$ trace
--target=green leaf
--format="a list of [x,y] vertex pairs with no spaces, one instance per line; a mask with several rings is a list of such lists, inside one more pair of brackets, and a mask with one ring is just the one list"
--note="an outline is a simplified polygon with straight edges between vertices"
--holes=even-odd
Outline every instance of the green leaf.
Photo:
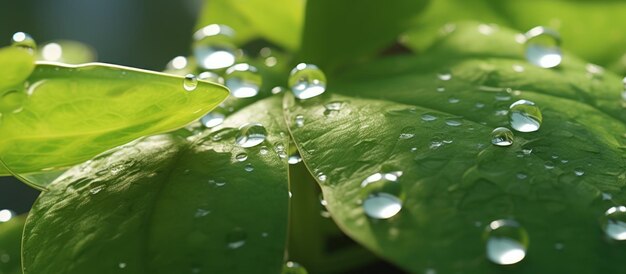
[[7,222],[3,223],[0,223],[0,273],[7,274],[21,274],[21,243],[23,227],[26,219],[25,216],[19,216],[13,218]]
[[198,29],[210,24],[221,24],[228,25],[236,31],[236,39],[240,45],[255,38],[264,38],[289,50],[296,50],[299,46],[304,10],[305,0],[280,0],[274,1],[270,4],[262,0],[207,0],[198,20],[197,29]]
[[[279,273],[282,268],[287,227],[288,207],[287,162],[273,151],[288,144],[278,97],[273,97],[254,104],[228,117],[220,130],[186,138],[178,134],[160,135],[141,139],[137,142],[114,149],[88,162],[70,170],[52,184],[49,191],[42,194],[35,204],[26,223],[24,245],[24,259],[25,273],[109,273],[123,271],[130,273],[233,273]],[[239,126],[251,122],[263,123],[268,135],[263,144],[250,148],[235,146],[235,135]],[[235,155],[247,152],[247,161],[239,161]],[[244,170],[251,165],[252,171]]]
[[0,126],[0,154],[4,163],[16,173],[36,172],[45,169],[60,169],[86,160],[108,149],[146,135],[169,131],[181,127],[198,118],[216,106],[227,97],[228,93],[224,87],[199,80],[196,89],[190,92],[183,89],[183,77],[118,66],[101,64],[89,64],[76,66],[45,64],[39,64],[28,80],[26,86],[6,91],[4,95],[11,93],[12,104],[5,108]]
[[307,2],[305,20],[300,55],[301,61],[314,63],[326,70],[334,70],[337,66],[365,58],[370,57],[385,47],[393,44],[397,36],[408,28],[411,22],[429,1],[423,0],[402,0],[383,2],[375,0],[367,0],[358,2],[343,0],[312,0]]
[[[439,273],[617,273],[624,267],[620,261],[626,254],[623,244],[609,240],[602,230],[602,219],[607,209],[626,202],[625,144],[626,118],[620,100],[621,80],[611,73],[590,73],[583,62],[567,54],[560,68],[544,69],[530,65],[523,58],[522,45],[515,43],[515,32],[500,27],[490,35],[480,35],[477,24],[460,25],[422,56],[393,58],[370,64],[346,73],[339,82],[331,83],[326,95],[308,101],[296,101],[291,95],[285,98],[286,116],[292,135],[308,168],[317,176],[332,216],[346,233],[374,252],[409,271],[419,273],[432,269]],[[485,255],[484,231],[491,221],[512,217],[525,228],[529,236],[529,248],[524,260],[514,266],[501,266],[490,262]],[[361,205],[369,193],[359,185],[374,173],[399,171],[400,198],[404,198],[402,208],[396,216],[386,220],[368,219]],[[490,133],[496,127],[509,125],[506,113],[510,104],[520,99],[532,100],[543,112],[543,123],[537,132],[526,133],[516,132],[512,147],[492,146]],[[297,115],[302,115],[304,122],[300,127],[294,122]],[[440,80],[438,75],[450,73],[451,80]]]

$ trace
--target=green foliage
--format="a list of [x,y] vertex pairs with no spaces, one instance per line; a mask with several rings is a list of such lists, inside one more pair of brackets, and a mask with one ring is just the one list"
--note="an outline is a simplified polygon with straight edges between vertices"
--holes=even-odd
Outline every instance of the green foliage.
[[21,274],[21,240],[24,224],[26,220],[26,216],[19,216],[13,218],[7,222],[3,223],[0,223],[0,273],[5,274]]

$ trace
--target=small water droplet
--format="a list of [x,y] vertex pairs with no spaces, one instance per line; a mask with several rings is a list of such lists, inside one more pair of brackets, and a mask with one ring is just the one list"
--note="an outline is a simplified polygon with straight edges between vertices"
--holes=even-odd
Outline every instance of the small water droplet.
[[554,248],[557,250],[563,250],[564,248],[564,244],[562,243],[555,243]]
[[11,41],[11,45],[15,47],[19,47],[27,49],[33,51],[37,46],[35,40],[28,34],[24,32],[17,32],[13,34]]
[[244,170],[248,172],[252,172],[254,169],[253,165],[250,163],[249,163],[245,165]]
[[402,172],[396,171],[397,172],[381,173],[376,173],[369,176],[361,183],[362,192],[365,197],[362,203],[362,206],[365,214],[371,218],[378,219],[388,219],[398,214],[402,208],[402,197],[403,199],[402,185],[397,181],[402,174]]
[[89,192],[94,195],[100,193],[105,187],[105,185],[100,185],[90,189]]
[[446,87],[440,86],[436,88],[436,91],[442,93],[440,92],[445,92],[446,89],[444,88]]
[[344,102],[338,101],[332,101],[334,102],[330,102],[324,105],[325,108],[324,115],[328,115],[327,116],[334,112],[337,112],[341,110],[343,103]]
[[520,132],[532,132],[536,131],[540,128],[542,121],[542,116],[541,112],[537,106],[533,102],[526,100],[519,100],[510,105],[509,111],[509,119],[511,127],[516,130]]
[[227,247],[230,249],[236,249],[240,248],[245,245],[247,239],[247,235],[243,229],[239,228],[236,228],[227,234]]
[[526,42],[526,59],[533,64],[543,68],[550,68],[558,66],[562,60],[562,56],[560,46],[561,41],[558,33],[554,30],[539,26],[530,30],[525,34]]
[[119,268],[121,269],[125,269],[127,266],[127,264],[123,262],[120,262],[118,265]]
[[448,81],[452,79],[452,75],[450,71],[446,70],[445,71],[439,72],[437,75],[438,79],[442,81]]
[[198,82],[198,81],[195,75],[191,74],[187,74],[184,78],[183,82],[183,86],[186,91],[192,91],[196,89]]
[[248,155],[245,153],[241,153],[237,154],[235,158],[236,158],[237,161],[242,162],[247,160],[248,159]]
[[216,73],[209,71],[205,71],[201,73],[200,73],[197,78],[200,80],[202,80],[223,85],[224,84],[224,80],[221,76]]
[[327,180],[327,176],[324,173],[320,172],[317,175],[317,179],[321,182],[325,182]]
[[263,146],[262,146],[259,151],[259,152],[261,155],[265,155],[268,154],[269,151],[267,147]]
[[9,221],[15,216],[15,212],[11,211],[13,210],[6,209],[2,209],[1,211],[0,209],[0,223],[8,222]]
[[484,35],[491,35],[495,30],[495,25],[480,24],[478,27],[479,34],[480,33]]
[[258,123],[249,123],[241,126],[235,138],[236,144],[242,147],[246,148],[253,147],[260,144],[265,140],[267,133],[266,129],[262,124]]
[[554,163],[551,161],[545,161],[544,163],[544,167],[547,169],[554,169],[555,167]]
[[271,92],[273,94],[279,94],[284,92],[284,88],[279,86],[277,86],[273,88],[272,87]]
[[512,131],[507,128],[501,127],[497,127],[499,128],[494,129],[491,134],[491,143],[497,146],[509,146],[513,144],[513,139],[514,135],[513,135]]
[[302,115],[296,115],[295,120],[295,124],[297,127],[301,127],[304,126],[304,116]]
[[286,262],[282,270],[282,274],[308,274],[308,272],[304,267],[297,263],[295,262],[289,261],[287,262]]
[[212,128],[218,126],[222,124],[226,116],[224,113],[219,110],[215,110],[203,116],[200,120],[201,124],[203,125],[207,128]]
[[298,151],[295,151],[294,153],[290,155],[288,159],[288,163],[294,165],[292,164],[297,164],[301,162],[302,160],[302,159]]
[[198,208],[194,214],[194,217],[199,218],[207,216],[209,213],[210,215],[210,210],[202,209],[203,208]]
[[602,195],[602,200],[612,200],[612,195],[610,193],[606,193],[604,192],[600,195]]
[[517,263],[524,259],[528,243],[528,236],[526,230],[513,220],[502,219],[491,222],[486,228],[485,234],[486,244],[486,252],[488,260],[500,265],[508,265]]
[[199,66],[205,69],[220,69],[228,67],[234,64],[236,59],[236,48],[233,41],[235,34],[234,30],[228,26],[216,24],[212,24],[204,27],[195,32],[193,35],[194,40],[192,46],[193,53]]
[[262,77],[258,72],[257,68],[248,64],[244,63],[234,65],[226,70],[225,79],[225,84],[229,89],[234,97],[241,98],[248,98],[256,96],[258,93],[262,83]]
[[521,180],[523,180],[527,178],[528,176],[527,174],[523,172],[520,172],[516,174],[516,177]]
[[460,102],[460,99],[454,97],[450,97],[448,100],[448,102],[453,104],[456,103]]
[[422,120],[425,121],[433,121],[437,119],[437,117],[435,115],[431,114],[422,114],[421,117]]
[[[6,264],[10,262],[11,260],[11,256],[8,254],[3,252],[1,253],[0,254],[0,263],[2,263]],[[0,273],[2,273],[1,271]]]
[[603,228],[607,236],[615,240],[621,241],[626,240],[626,206],[615,206],[608,209],[605,213],[603,224]]
[[586,173],[585,172],[582,168],[575,168],[574,171],[575,175],[578,176],[582,176]]
[[289,86],[297,99],[308,99],[319,95],[325,92],[327,81],[325,75],[317,66],[312,64],[300,63],[290,72],[289,81]]
[[445,122],[447,125],[456,127],[462,125],[462,122],[457,120],[449,119],[448,118]]

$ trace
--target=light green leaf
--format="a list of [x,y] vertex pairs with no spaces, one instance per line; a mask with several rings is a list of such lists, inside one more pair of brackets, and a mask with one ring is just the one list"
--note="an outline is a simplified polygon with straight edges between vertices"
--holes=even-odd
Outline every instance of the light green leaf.
[[[582,62],[571,56],[565,56],[564,63],[557,69],[544,69],[530,65],[523,58],[522,46],[514,41],[515,32],[501,28],[489,35],[480,35],[476,24],[460,25],[421,57],[399,57],[376,62],[345,73],[339,82],[331,83],[326,96],[306,101],[296,101],[291,95],[285,98],[286,116],[290,130],[307,166],[317,177],[327,201],[330,213],[344,232],[379,255],[411,272],[422,273],[430,269],[440,273],[617,273],[624,267],[620,261],[626,254],[624,246],[608,238],[602,230],[603,217],[608,208],[626,203],[626,178],[624,157],[626,118],[620,100],[621,80],[611,73],[589,73]],[[518,221],[529,234],[529,245],[525,259],[512,266],[497,265],[486,258],[485,228],[494,220],[509,218]],[[403,200],[401,210],[388,220],[368,218],[361,204],[371,193],[360,186],[367,177],[376,173],[402,171],[398,179],[400,191],[394,194]],[[532,100],[543,112],[543,123],[537,132],[526,133],[516,132],[513,145],[503,148],[491,144],[491,131],[498,126],[509,127],[508,106],[520,99]],[[304,121],[300,127],[295,122],[296,115],[302,115]],[[439,76],[450,73],[451,79],[442,81]]]
[[5,108],[0,126],[0,154],[4,162],[17,174],[35,172],[45,169],[60,169],[86,160],[108,149],[146,135],[169,131],[181,127],[198,118],[216,106],[227,97],[228,92],[224,87],[199,80],[194,91],[185,91],[182,77],[118,66],[102,64],[89,64],[77,66],[45,64],[38,64],[35,70],[22,87],[5,91],[5,95],[11,93],[12,104]]
[[299,46],[301,32],[304,12],[305,0],[277,0],[270,3],[262,0],[207,0],[198,20],[197,29],[201,28],[209,24],[221,24],[228,25],[236,31],[236,39],[240,45],[255,38],[264,38],[289,50],[296,50]]
[[[123,271],[130,273],[226,273],[279,273],[282,268],[287,226],[288,208],[287,163],[275,151],[289,144],[280,107],[281,98],[273,97],[247,107],[227,118],[222,129],[186,138],[177,134],[160,135],[146,138],[112,150],[70,170],[52,184],[49,191],[43,193],[34,206],[25,227],[24,252],[25,273],[109,273]],[[240,125],[251,122],[261,123],[268,132],[264,143],[250,148],[235,146],[235,136]],[[245,161],[239,161],[241,152],[248,154]]]
[[21,245],[22,233],[26,217],[24,216],[19,216],[13,218],[7,222],[3,223],[0,223],[0,273],[7,274],[21,274]]
[[305,20],[300,55],[301,61],[314,63],[326,70],[334,70],[337,66],[344,65],[365,58],[370,57],[385,47],[393,44],[399,34],[405,31],[416,16],[427,4],[428,0],[402,0],[383,2],[375,0],[367,0],[358,2],[343,0],[313,0],[307,2]]
[[[32,54],[25,49],[17,47],[7,47],[3,48],[0,48],[0,92],[22,83],[31,73],[35,66],[35,60]],[[0,104],[1,107],[4,104]]]

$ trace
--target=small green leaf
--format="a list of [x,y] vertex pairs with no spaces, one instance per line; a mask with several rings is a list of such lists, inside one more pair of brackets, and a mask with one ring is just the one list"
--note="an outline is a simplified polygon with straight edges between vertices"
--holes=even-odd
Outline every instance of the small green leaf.
[[7,274],[21,274],[21,243],[23,227],[26,219],[25,216],[19,216],[13,218],[7,222],[3,223],[0,223],[0,273]]
[[146,135],[168,131],[181,127],[198,118],[216,106],[227,97],[228,93],[224,87],[201,81],[193,91],[185,91],[182,77],[111,65],[99,64],[89,64],[76,66],[45,64],[38,64],[35,70],[21,87],[5,91],[5,96],[10,93],[13,100],[2,116],[0,127],[0,154],[5,164],[16,173],[38,172],[44,169],[60,169],[86,160],[108,149]]
[[35,67],[35,60],[33,55],[26,50],[18,47],[6,47],[4,48],[0,48],[0,91],[3,91],[14,86],[22,83],[31,73]]
[[304,10],[305,1],[301,0],[278,0],[274,1],[269,5],[267,1],[259,0],[207,0],[198,20],[197,29],[201,28],[209,24],[221,24],[228,25],[236,31],[236,40],[241,44],[260,37],[268,40],[290,50],[296,50],[299,46]]
[[367,0],[358,2],[343,0],[313,0],[307,2],[305,20],[300,53],[301,61],[314,63],[326,70],[333,70],[338,66],[364,58],[370,57],[385,47],[394,43],[397,36],[408,28],[411,22],[416,16],[427,4],[428,0],[402,0],[382,2],[377,0]]
[[[24,255],[25,273],[61,273],[68,274],[128,272],[133,273],[279,273],[283,263],[288,214],[287,162],[275,152],[286,148],[288,141],[280,106],[281,98],[273,97],[253,104],[227,118],[221,129],[186,138],[178,134],[159,135],[145,138],[112,150],[70,170],[49,186],[50,190],[42,194],[33,207],[25,228]],[[268,132],[264,143],[246,149],[234,144],[240,125],[253,122],[262,124]]]
[[[602,218],[609,207],[626,203],[626,178],[624,157],[626,117],[620,101],[621,83],[619,77],[607,72],[589,73],[584,63],[568,54],[557,69],[543,69],[529,64],[523,58],[522,45],[515,42],[515,32],[500,27],[489,35],[479,35],[478,24],[462,24],[422,56],[386,59],[345,73],[339,82],[332,83],[326,95],[306,101],[297,101],[290,95],[285,98],[286,117],[290,130],[307,166],[318,179],[332,216],[346,233],[374,252],[411,272],[421,273],[431,269],[439,273],[469,272],[474,273],[617,273],[623,268],[621,260],[626,254],[624,246],[609,239],[602,230]],[[492,221],[510,218],[516,220],[528,231],[529,245],[525,259],[513,266],[503,266],[490,262],[486,256],[485,229]],[[389,219],[375,219],[367,216],[362,202],[374,192],[361,186],[367,177],[379,173],[401,172],[392,194],[402,201],[401,211]],[[515,132],[513,145],[505,148],[491,144],[491,131],[497,127],[510,127],[507,114],[510,104],[521,99],[534,101],[544,115],[539,131],[529,133]]]

